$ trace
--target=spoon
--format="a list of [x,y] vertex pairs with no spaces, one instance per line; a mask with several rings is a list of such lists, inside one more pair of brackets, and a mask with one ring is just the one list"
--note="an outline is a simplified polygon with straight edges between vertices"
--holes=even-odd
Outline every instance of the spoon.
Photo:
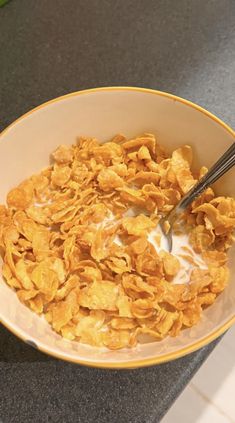
[[[204,191],[235,165],[235,141],[229,148],[213,166],[209,170],[190,190],[189,192],[185,194],[179,203],[174,208],[170,213],[160,220],[160,226],[164,235],[165,235],[167,241],[168,251],[171,252],[172,250],[172,245],[173,241],[172,237],[173,231],[173,224],[179,219],[182,214],[186,209],[193,201],[196,198]],[[168,222],[169,224],[167,230],[165,223]]]

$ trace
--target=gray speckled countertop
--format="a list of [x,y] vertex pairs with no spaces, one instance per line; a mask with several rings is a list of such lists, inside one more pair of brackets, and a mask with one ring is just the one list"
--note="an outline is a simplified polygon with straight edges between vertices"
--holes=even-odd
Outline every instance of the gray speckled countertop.
[[[122,85],[144,86],[175,93],[198,103],[212,111],[231,125],[235,124],[234,96],[235,92],[235,33],[234,28],[235,2],[231,0],[79,0],[12,0],[0,10],[0,130],[19,116],[33,107],[51,98],[73,91],[95,86]],[[184,387],[215,346],[215,342],[193,354],[170,363],[144,369],[128,371],[110,371],[86,368],[58,361],[34,350],[17,339],[4,328],[0,326],[0,420],[4,423],[56,422],[65,423],[155,423],[159,421]]]

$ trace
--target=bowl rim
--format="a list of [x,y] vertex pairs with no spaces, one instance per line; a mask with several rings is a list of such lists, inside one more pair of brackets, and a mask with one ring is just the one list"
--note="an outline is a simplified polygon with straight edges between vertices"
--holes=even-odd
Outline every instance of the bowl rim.
[[[184,347],[175,352],[166,353],[160,357],[156,357],[133,360],[134,361],[112,362],[94,362],[74,357],[68,357],[66,353],[58,353],[49,349],[44,345],[35,345],[40,351],[54,357],[55,358],[64,360],[73,363],[97,368],[112,369],[128,369],[145,367],[159,364],[177,359],[195,351],[210,343],[221,335],[235,323],[235,312],[232,317],[211,333],[187,347]],[[107,87],[103,87],[93,88],[72,92],[55,98],[43,103],[27,112],[8,125],[0,134],[0,141],[5,134],[14,126],[28,116],[37,111],[49,105],[60,101],[67,98],[77,96],[106,91],[125,91],[140,92],[164,97],[179,102],[192,108],[202,113],[224,128],[227,132],[235,138],[235,131],[228,125],[206,109],[190,101],[170,93],[149,88],[125,86],[109,86]],[[23,336],[19,330],[9,323],[3,320],[0,315],[0,323],[16,336],[23,341],[30,344],[30,341]]]

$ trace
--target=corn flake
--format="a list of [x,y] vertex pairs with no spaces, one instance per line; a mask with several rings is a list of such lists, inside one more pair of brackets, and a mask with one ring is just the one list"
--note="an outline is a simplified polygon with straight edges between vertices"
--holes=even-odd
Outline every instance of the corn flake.
[[84,307],[91,309],[97,310],[99,309],[104,310],[108,310],[112,311],[117,309],[116,303],[118,298],[118,288],[115,283],[109,281],[105,281],[99,282],[95,281],[86,288],[82,289],[79,294],[79,303]]
[[155,227],[155,225],[151,220],[150,218],[144,215],[141,214],[136,217],[127,217],[123,219],[122,224],[123,228],[126,230],[129,235],[141,236],[145,236],[147,232],[148,232]]

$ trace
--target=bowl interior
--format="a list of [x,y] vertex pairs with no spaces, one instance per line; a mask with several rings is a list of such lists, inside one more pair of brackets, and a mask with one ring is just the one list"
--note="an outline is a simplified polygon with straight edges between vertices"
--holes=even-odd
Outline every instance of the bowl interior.
[[[63,97],[40,107],[16,122],[0,136],[0,203],[4,203],[7,192],[25,178],[47,166],[50,153],[60,144],[73,144],[79,135],[94,136],[104,142],[120,132],[130,137],[146,132],[153,132],[161,144],[171,150],[183,144],[189,144],[194,148],[194,166],[203,165],[210,166],[234,140],[234,135],[224,126],[208,114],[177,98],[148,90],[111,88],[102,90],[87,91]],[[225,325],[235,314],[235,264],[230,259],[231,282],[227,289],[220,295],[214,305],[205,310],[201,321],[197,326],[183,331],[179,337],[142,345],[132,350],[108,351],[65,340],[53,332],[43,318],[34,314],[19,302],[14,292],[5,284],[0,275],[0,321],[24,340],[34,341],[40,349],[63,358],[89,364],[111,367],[116,365],[132,367],[144,364],[142,360],[152,360],[157,362],[172,358],[197,348],[202,340]],[[217,185],[217,194],[235,196],[235,171],[231,170]]]

